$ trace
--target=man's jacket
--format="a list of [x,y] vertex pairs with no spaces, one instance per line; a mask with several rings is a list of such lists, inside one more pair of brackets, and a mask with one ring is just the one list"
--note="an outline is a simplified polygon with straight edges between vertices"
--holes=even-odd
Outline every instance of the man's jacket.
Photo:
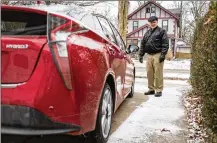
[[166,55],[169,48],[169,41],[168,39],[166,30],[163,29],[159,27],[154,28],[156,29],[149,29],[145,34],[141,42],[141,44],[139,52],[139,56],[143,57],[145,53],[151,54],[160,53],[161,51],[161,54]]

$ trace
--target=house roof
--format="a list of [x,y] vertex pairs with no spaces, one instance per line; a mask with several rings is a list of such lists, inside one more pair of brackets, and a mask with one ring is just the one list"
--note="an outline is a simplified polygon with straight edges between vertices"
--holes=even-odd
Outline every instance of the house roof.
[[174,9],[167,9],[170,11],[174,14],[179,18],[180,18],[181,14],[181,8],[178,8]]
[[147,27],[150,27],[148,26],[150,25],[146,24],[142,26],[141,27],[136,29],[133,31],[127,34],[127,38],[128,37],[143,29]]
[[158,7],[162,9],[168,13],[176,19],[178,20],[179,18],[173,13],[171,13],[173,12],[163,7],[159,4],[153,1],[149,1],[145,3],[130,14],[128,15],[128,19],[131,17],[146,6],[151,3]]

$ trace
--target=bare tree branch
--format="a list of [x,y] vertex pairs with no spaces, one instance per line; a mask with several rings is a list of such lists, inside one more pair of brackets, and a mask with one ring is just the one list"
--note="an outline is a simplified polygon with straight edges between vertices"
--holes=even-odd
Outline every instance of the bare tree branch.
[[136,3],[138,3],[138,7],[142,6],[145,2],[146,1],[140,0]]
[[92,1],[88,2],[88,1],[83,2],[75,1],[70,2],[74,4],[75,4],[75,5],[84,7],[87,6],[92,6],[97,4],[103,1]]

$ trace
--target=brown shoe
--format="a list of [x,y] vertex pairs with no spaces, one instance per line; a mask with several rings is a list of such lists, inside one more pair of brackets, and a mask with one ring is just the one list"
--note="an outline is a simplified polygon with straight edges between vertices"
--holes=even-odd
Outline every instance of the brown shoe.
[[146,95],[150,95],[155,94],[155,91],[154,90],[150,90],[144,93]]

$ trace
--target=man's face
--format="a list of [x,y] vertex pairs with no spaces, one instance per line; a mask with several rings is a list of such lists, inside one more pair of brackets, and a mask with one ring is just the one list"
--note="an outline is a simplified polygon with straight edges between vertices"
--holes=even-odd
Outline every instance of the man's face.
[[149,22],[149,25],[152,27],[150,28],[154,28],[158,25],[158,21],[151,21],[153,22]]

